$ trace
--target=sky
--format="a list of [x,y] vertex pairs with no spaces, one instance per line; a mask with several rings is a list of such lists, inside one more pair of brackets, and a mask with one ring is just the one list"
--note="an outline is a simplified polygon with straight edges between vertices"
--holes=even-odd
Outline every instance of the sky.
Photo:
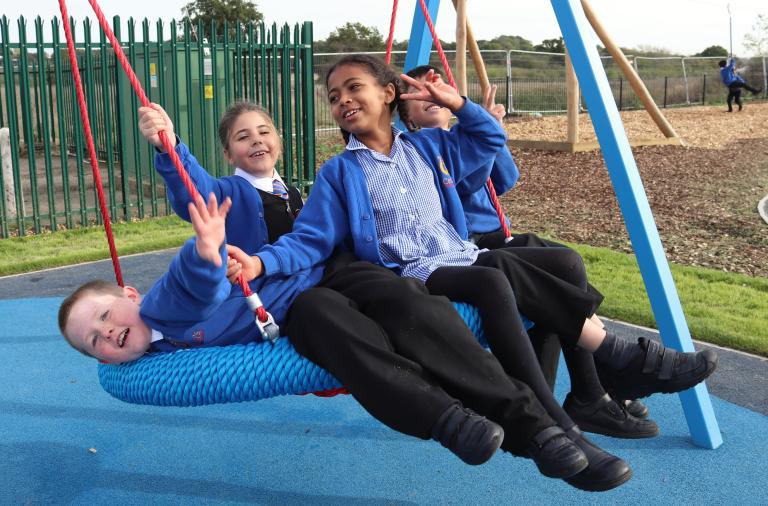
[[[730,48],[728,4],[730,5],[734,54],[747,55],[742,45],[745,34],[751,32],[757,15],[761,13],[768,15],[768,0],[732,0],[728,2],[715,0],[591,0],[590,4],[605,28],[616,43],[623,47],[645,47],[664,48],[674,53],[693,54],[715,44]],[[350,21],[377,27],[386,38],[392,6],[392,0],[257,0],[255,4],[267,22],[290,23],[313,21],[315,40],[324,39],[336,28]],[[468,18],[477,39],[490,39],[500,35],[520,35],[536,44],[545,39],[558,37],[560,34],[550,1],[467,0]],[[99,5],[108,17],[118,14],[125,18],[179,19],[186,0],[100,0]],[[31,18],[38,16],[49,19],[59,14],[58,2],[54,0],[4,0],[0,12],[12,21],[21,15]],[[436,24],[441,40],[455,41],[455,12],[450,0],[442,0]],[[412,17],[417,0],[400,0],[395,38],[401,40],[409,37]],[[79,19],[93,14],[87,0],[68,0],[67,5],[70,15]]]

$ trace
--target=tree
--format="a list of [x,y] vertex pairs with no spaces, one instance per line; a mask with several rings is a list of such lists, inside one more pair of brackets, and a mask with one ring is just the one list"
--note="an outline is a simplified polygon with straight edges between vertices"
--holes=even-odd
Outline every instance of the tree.
[[490,40],[478,40],[478,46],[483,50],[533,50],[533,44],[528,40],[520,36],[506,35],[502,35]]
[[557,38],[543,40],[542,43],[535,46],[533,48],[534,51],[547,52],[560,53],[564,53],[565,49],[564,41],[562,37]]
[[338,28],[331,33],[326,40],[315,41],[315,52],[326,52],[330,53],[353,52],[380,51],[385,49],[385,42],[381,33],[374,27],[369,27],[357,22],[354,23],[349,22]]
[[230,31],[234,32],[234,28],[238,22],[243,23],[251,21],[260,23],[263,19],[263,15],[257,9],[257,5],[249,0],[194,0],[182,8],[183,19],[192,23],[196,27],[198,22],[202,22],[204,37],[210,38],[211,21],[216,21],[216,36],[223,34],[223,25],[225,21],[232,27]]
[[745,34],[744,43],[745,48],[759,56],[763,56],[768,54],[768,15],[764,14],[758,14],[757,18],[752,27],[752,32],[746,35]]
[[694,55],[694,56],[709,57],[728,57],[728,50],[721,46],[717,45],[713,45],[708,47],[701,52]]

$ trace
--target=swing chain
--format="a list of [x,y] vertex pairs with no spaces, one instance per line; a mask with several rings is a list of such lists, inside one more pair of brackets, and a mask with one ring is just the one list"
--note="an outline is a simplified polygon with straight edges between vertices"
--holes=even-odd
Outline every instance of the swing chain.
[[[271,313],[264,311],[266,317],[263,322],[257,315],[255,319],[256,324],[259,329],[261,336],[265,341],[269,341],[272,345],[280,336],[280,330]],[[253,293],[246,298],[248,306],[255,314],[259,308],[263,307],[262,302],[257,293]]]

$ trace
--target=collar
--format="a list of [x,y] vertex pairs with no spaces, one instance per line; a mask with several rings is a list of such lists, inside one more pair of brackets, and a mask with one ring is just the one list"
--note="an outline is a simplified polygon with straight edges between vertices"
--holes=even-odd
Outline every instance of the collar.
[[163,334],[158,331],[154,329],[150,329],[151,331],[151,343],[162,340],[164,338]]
[[[346,149],[352,151],[364,149],[366,150],[373,151],[360,141],[356,137],[354,134],[350,134],[349,140],[346,146]],[[393,140],[393,150],[395,144],[400,142],[399,138],[404,132],[400,130],[394,126],[392,126]]]
[[272,193],[273,189],[273,180],[276,179],[280,181],[287,189],[287,186],[278,173],[273,170],[273,177],[257,177],[237,167],[233,175],[241,177],[249,182],[254,187],[268,193]]

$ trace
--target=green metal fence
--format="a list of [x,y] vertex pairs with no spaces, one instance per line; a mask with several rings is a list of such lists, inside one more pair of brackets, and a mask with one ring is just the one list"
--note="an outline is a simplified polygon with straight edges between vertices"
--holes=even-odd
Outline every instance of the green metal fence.
[[[129,19],[125,25],[115,16],[112,27],[150,100],[161,104],[173,119],[176,131],[203,165],[215,176],[231,173],[217,140],[217,120],[231,102],[242,99],[252,100],[268,108],[282,137],[285,153],[278,170],[290,181],[304,189],[313,183],[315,166],[312,25],[308,21],[295,27],[245,23],[204,26],[181,23]],[[28,21],[19,17],[14,27],[4,15],[0,21],[0,127],[9,127],[12,173],[0,177],[0,237],[5,237],[94,224],[100,219],[63,32],[58,18],[47,24],[39,17],[33,21],[34,42],[28,39]],[[153,150],[137,131],[138,100],[97,23],[86,20],[73,28],[77,54],[109,209],[113,221],[164,215],[170,212],[162,182],[153,169]],[[213,41],[195,35],[204,33],[220,34]]]

